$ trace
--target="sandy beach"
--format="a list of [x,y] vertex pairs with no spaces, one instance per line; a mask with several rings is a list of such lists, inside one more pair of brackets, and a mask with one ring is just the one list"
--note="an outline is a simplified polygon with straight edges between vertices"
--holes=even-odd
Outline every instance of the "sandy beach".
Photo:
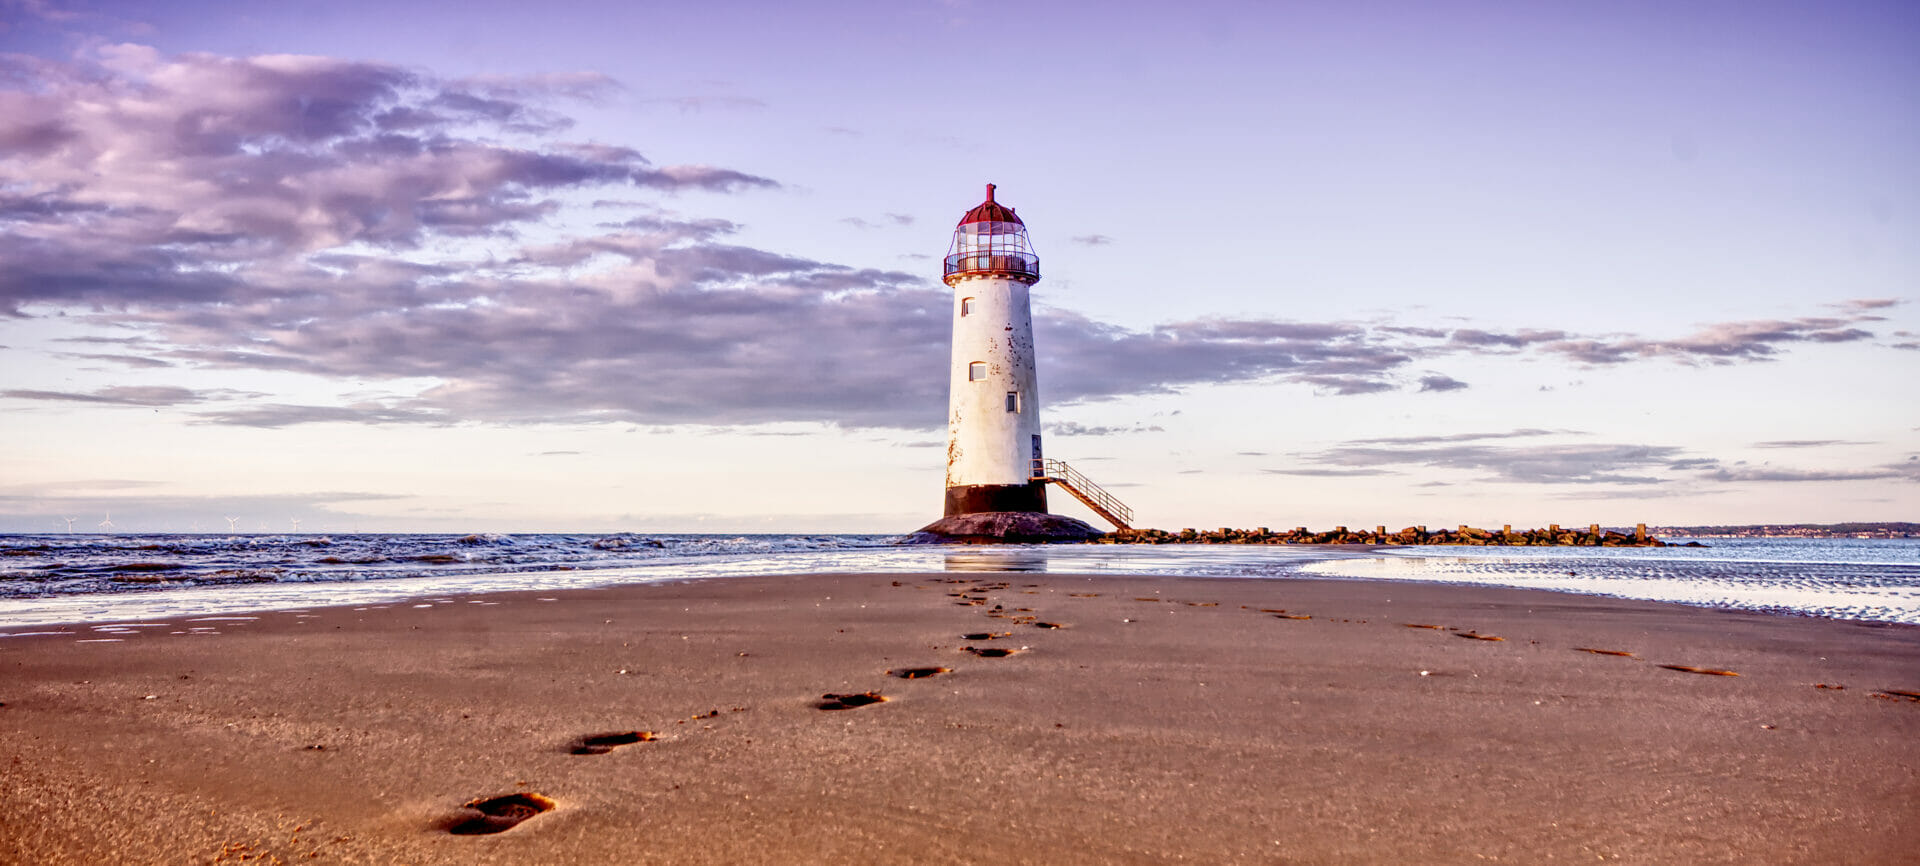
[[[1767,615],[1519,590],[1381,582],[940,573],[788,576],[432,599],[366,608],[321,608],[152,625],[124,635],[82,626],[10,630],[69,633],[0,638],[0,863],[694,863],[1533,862],[1915,862],[1920,836],[1920,699],[1920,628]],[[507,796],[491,819],[464,804]],[[910,680],[893,673],[948,668]],[[987,658],[964,648],[1013,650]]]

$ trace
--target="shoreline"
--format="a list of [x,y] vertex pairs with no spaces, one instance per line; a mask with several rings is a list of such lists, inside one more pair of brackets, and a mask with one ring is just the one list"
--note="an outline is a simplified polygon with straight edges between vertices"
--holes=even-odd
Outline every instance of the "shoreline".
[[[465,552],[466,539],[396,546],[363,538],[346,538],[337,554],[329,547],[300,561],[250,560],[252,545],[183,548],[179,577],[162,581],[146,574],[157,567],[137,562],[129,566],[135,587],[115,589],[113,556],[78,560],[67,570],[97,575],[90,583],[50,577],[41,592],[0,599],[0,630],[181,615],[230,613],[397,600],[419,596],[568,588],[722,576],[843,572],[988,571],[1120,574],[1218,574],[1250,579],[1288,579],[1300,575],[1548,589],[1603,597],[1632,597],[1710,607],[1865,621],[1920,623],[1920,599],[1910,588],[1920,582],[1920,565],[1910,544],[1882,550],[1871,545],[1839,551],[1755,548],[1734,543],[1726,549],[1659,553],[1595,548],[1356,545],[1073,545],[829,547],[780,549],[751,544],[738,552],[700,542],[686,552],[634,561],[584,562],[565,540],[536,538],[524,543],[479,544],[474,566],[445,573],[426,568],[335,572],[327,562],[403,562]],[[239,581],[220,577],[257,568],[283,577]],[[1554,565],[1564,557],[1591,561],[1574,573]],[[10,593],[33,588],[34,580],[4,581]]]
[[[1791,617],[1519,589],[1385,581],[946,572],[788,575],[464,596],[443,602],[316,608],[194,623],[223,633],[172,636],[151,628],[94,645],[55,635],[0,641],[1,786],[8,816],[0,862],[172,862],[255,854],[327,862],[935,862],[1373,862],[1619,858],[1643,862],[1899,862],[1920,842],[1909,812],[1920,796],[1920,702],[1877,691],[1920,691],[1920,626]],[[518,793],[549,798],[554,808],[496,836],[449,835],[468,801]],[[630,730],[657,738],[575,756],[581,737]],[[839,711],[817,709],[823,695],[873,691],[890,700]],[[962,646],[1026,648],[1006,658],[977,658]],[[952,669],[922,680],[887,675],[914,666]],[[1734,678],[1661,667],[1737,671]]]

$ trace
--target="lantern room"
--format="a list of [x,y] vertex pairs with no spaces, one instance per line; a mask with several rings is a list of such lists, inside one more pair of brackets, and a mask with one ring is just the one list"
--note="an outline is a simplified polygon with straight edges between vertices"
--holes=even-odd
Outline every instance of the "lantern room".
[[1039,280],[1038,257],[1033,252],[1026,228],[1013,209],[998,204],[994,199],[995,184],[987,184],[986,201],[965,214],[956,229],[944,267],[944,280],[951,286],[968,277],[996,277],[1016,280],[1030,284]]

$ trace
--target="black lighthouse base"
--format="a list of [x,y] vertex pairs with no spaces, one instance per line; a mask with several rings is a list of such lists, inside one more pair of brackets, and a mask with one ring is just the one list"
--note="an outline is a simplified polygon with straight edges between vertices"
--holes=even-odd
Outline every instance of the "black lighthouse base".
[[948,517],[985,512],[1047,512],[1046,485],[1045,481],[1034,481],[1025,484],[1007,485],[979,485],[951,486],[946,488],[943,514]]
[[901,540],[904,544],[996,544],[1067,543],[1087,541],[1104,534],[1090,525],[1075,518],[1039,512],[1015,512],[995,511],[948,516],[933,522]]

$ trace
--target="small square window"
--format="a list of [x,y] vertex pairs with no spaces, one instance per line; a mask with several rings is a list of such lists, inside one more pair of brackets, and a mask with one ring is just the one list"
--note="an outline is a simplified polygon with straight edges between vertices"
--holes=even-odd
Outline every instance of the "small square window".
[[987,365],[983,362],[972,362],[969,366],[968,376],[970,381],[980,381],[985,379],[987,375]]
[[1020,410],[1020,401],[1018,392],[1008,392],[1006,398],[1006,411],[1010,413],[1018,413]]
[[973,314],[975,310],[975,298],[962,298],[960,313],[963,317]]

